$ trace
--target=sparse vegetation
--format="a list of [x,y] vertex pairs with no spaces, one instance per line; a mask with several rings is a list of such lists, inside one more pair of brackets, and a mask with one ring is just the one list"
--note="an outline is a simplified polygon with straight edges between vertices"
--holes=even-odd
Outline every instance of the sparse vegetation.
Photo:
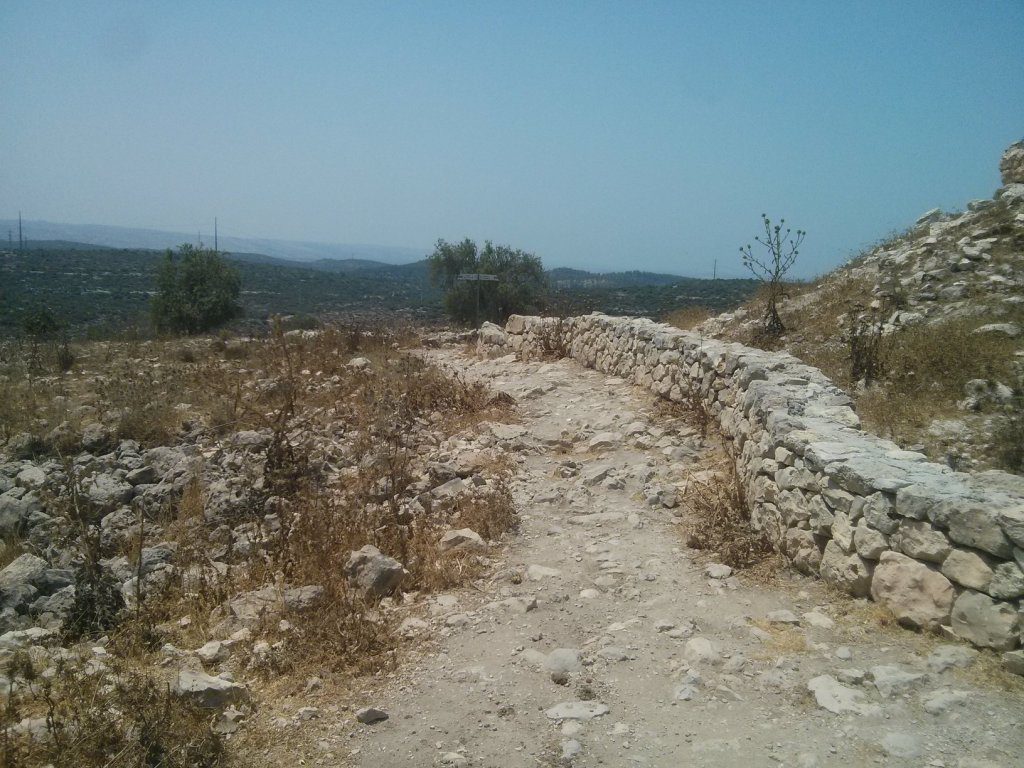
[[[259,435],[260,449],[235,470],[248,476],[247,489],[230,511],[210,513],[213,490],[199,462],[168,505],[140,509],[122,538],[113,537],[99,522],[112,511],[91,496],[92,466],[65,463],[63,484],[47,492],[48,512],[64,523],[53,543],[69,552],[76,590],[61,639],[86,653],[56,679],[23,665],[12,672],[20,687],[7,699],[4,764],[29,766],[218,765],[224,757],[223,743],[210,729],[210,717],[170,691],[163,676],[152,671],[152,652],[166,642],[185,648],[203,644],[229,598],[259,589],[317,585],[314,603],[298,606],[279,605],[250,629],[276,650],[250,673],[329,669],[357,676],[387,669],[397,661],[401,643],[393,608],[352,585],[343,566],[348,553],[370,543],[405,565],[405,589],[417,595],[452,587],[484,574],[489,562],[480,550],[442,549],[440,538],[452,528],[470,528],[492,542],[518,524],[507,481],[509,469],[499,455],[481,458],[471,471],[483,482],[467,484],[465,492],[434,498],[424,494],[424,448],[455,433],[471,433],[482,420],[508,418],[509,401],[403,351],[400,337],[348,327],[288,332],[278,323],[269,338],[244,341],[228,337],[143,342],[89,342],[78,345],[83,367],[67,377],[30,378],[23,355],[14,349],[4,365],[4,382],[27,413],[3,413],[5,435],[32,429],[43,451],[58,450],[49,433],[53,392],[60,390],[65,414],[87,405],[92,418],[105,418],[113,440],[135,438],[152,447],[184,442],[217,447],[241,429]],[[248,550],[220,552],[215,568],[209,550],[230,525],[252,537]],[[76,683],[90,650],[103,634],[109,638],[104,673]],[[171,553],[166,567],[151,574],[148,563],[155,544]],[[35,736],[15,724],[36,712],[40,718]],[[3,547],[10,560],[32,544],[12,540]],[[111,577],[111,561],[124,558],[120,578]],[[126,594],[122,581],[129,572],[135,586]],[[42,733],[47,748],[35,746]]]
[[23,682],[17,695],[9,694],[0,714],[3,735],[0,739],[0,763],[9,768],[35,768],[42,765],[57,768],[214,768],[224,763],[225,751],[223,740],[210,729],[210,713],[173,695],[164,681],[110,659],[114,667],[109,675],[90,673],[73,661],[60,662],[50,675],[42,675],[28,654],[16,654],[4,673]]
[[681,308],[674,310],[666,314],[663,318],[663,322],[673,326],[682,330],[689,330],[713,316],[714,312],[706,306],[699,305]]
[[732,459],[724,459],[706,473],[707,479],[688,478],[683,495],[690,512],[689,518],[684,525],[684,533],[688,546],[711,553],[716,560],[737,569],[749,568],[762,563],[775,550],[767,533],[753,529],[743,487]]

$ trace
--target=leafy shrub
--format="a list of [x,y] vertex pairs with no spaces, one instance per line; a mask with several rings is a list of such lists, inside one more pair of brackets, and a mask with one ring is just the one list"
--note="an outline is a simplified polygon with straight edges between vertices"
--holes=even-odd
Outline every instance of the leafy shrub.
[[158,332],[194,334],[209,330],[241,315],[239,300],[241,283],[238,270],[229,264],[217,251],[184,244],[178,248],[178,258],[168,249],[157,275],[157,294],[153,297],[151,307],[153,325]]
[[[459,322],[476,322],[483,319],[503,325],[510,314],[526,314],[539,312],[547,292],[547,283],[541,259],[535,255],[504,245],[495,246],[487,240],[482,250],[468,238],[457,244],[439,240],[432,255],[428,257],[432,281],[446,289],[445,308],[450,317]],[[474,273],[498,276],[498,280],[490,282],[468,282],[459,280],[459,275]]]

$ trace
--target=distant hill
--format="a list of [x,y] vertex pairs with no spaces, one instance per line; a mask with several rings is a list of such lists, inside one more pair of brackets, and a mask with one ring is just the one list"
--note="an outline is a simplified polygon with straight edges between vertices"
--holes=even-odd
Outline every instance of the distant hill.
[[[220,249],[231,253],[258,254],[294,261],[339,260],[362,260],[389,264],[403,263],[423,258],[429,249],[422,249],[365,244],[322,243],[271,239],[234,237],[223,233],[217,242]],[[29,246],[35,248],[38,241],[71,241],[124,249],[159,250],[176,247],[185,242],[195,243],[199,233],[170,232],[161,230],[100,225],[67,224],[33,220],[22,221],[23,232]],[[0,232],[10,230],[17,236],[18,220],[0,220]],[[205,245],[213,245],[213,231],[201,233]]]
[[[25,309],[42,302],[54,309],[75,333],[145,325],[157,267],[165,249],[118,248],[68,240],[29,240],[25,252],[0,251],[0,336],[16,332]],[[272,314],[318,314],[341,313],[372,318],[395,312],[426,319],[441,317],[442,293],[430,281],[429,262],[423,258],[399,265],[359,258],[295,261],[263,253],[242,251],[225,254],[240,268],[243,288],[242,300],[247,319],[260,319]],[[757,284],[750,280],[708,280],[637,271],[601,274],[558,267],[548,272],[552,290],[551,311],[601,312],[659,317],[678,308],[698,305],[721,311],[736,306],[749,297]]]
[[[16,333],[25,310],[40,303],[48,305],[77,336],[93,329],[102,333],[146,324],[158,265],[164,254],[156,250],[103,248],[81,243],[45,244],[51,247],[29,247],[23,252],[0,251],[0,336]],[[261,319],[273,314],[321,314],[338,313],[380,317],[397,311],[426,319],[440,317],[440,292],[428,283],[425,270],[415,265],[381,265],[377,268],[334,271],[320,270],[310,265],[257,254],[228,255],[241,272],[243,308],[248,319]]]
[[557,289],[598,288],[615,288],[660,285],[671,285],[690,279],[678,275],[636,271],[604,273],[593,273],[582,270],[567,268],[556,268],[547,271],[550,284]]

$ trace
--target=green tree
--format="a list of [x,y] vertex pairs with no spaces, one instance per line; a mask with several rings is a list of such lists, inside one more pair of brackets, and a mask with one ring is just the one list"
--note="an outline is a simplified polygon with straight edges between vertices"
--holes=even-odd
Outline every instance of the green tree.
[[[538,312],[544,307],[547,294],[547,283],[541,259],[535,255],[504,245],[495,246],[488,240],[480,250],[474,241],[467,238],[458,243],[449,243],[442,239],[438,240],[429,262],[432,281],[446,290],[445,307],[450,317],[460,322],[472,322],[475,318],[479,298],[479,319],[503,324],[510,314]],[[471,273],[494,275],[498,277],[498,281],[476,282],[458,281],[459,275]]]
[[153,325],[158,332],[194,334],[212,329],[242,314],[242,309],[238,301],[240,293],[240,278],[238,270],[225,260],[220,252],[183,243],[176,255],[169,249],[157,273],[157,292],[151,303]]
[[38,343],[50,340],[61,330],[62,325],[50,308],[44,305],[39,305],[33,307],[25,312],[21,321],[22,329],[34,342]]
[[784,296],[785,288],[783,279],[797,258],[800,246],[806,235],[805,231],[799,230],[793,235],[791,229],[783,229],[785,219],[780,219],[774,226],[766,214],[762,214],[764,237],[756,236],[755,240],[768,251],[764,257],[756,255],[750,244],[740,248],[743,263],[752,274],[764,284],[766,305],[763,329],[766,335],[771,338],[777,338],[786,330],[778,311],[778,304]]

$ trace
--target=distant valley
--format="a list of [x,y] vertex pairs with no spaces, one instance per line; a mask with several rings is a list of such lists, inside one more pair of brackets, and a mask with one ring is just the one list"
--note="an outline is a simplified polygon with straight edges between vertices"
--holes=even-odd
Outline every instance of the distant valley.
[[[174,246],[179,234],[111,227],[53,225],[50,230],[33,221],[27,229],[38,237],[28,239],[22,252],[16,242],[0,252],[0,336],[16,335],[26,309],[42,304],[51,307],[74,335],[103,334],[146,325],[157,267],[166,247],[115,247],[110,242],[136,235],[137,241],[152,242],[160,238]],[[442,294],[430,281],[428,263],[421,252],[377,246],[325,246],[321,252],[316,244],[288,244],[283,241],[261,241],[221,238],[219,244],[241,272],[246,323],[262,322],[271,315],[346,315],[351,322],[375,324],[391,317],[427,322],[441,321]],[[757,284],[752,280],[709,280],[638,271],[598,273],[566,268],[548,269],[552,310],[576,313],[593,311],[659,317],[672,310],[697,305],[720,311],[737,306],[752,294]],[[38,238],[39,233],[61,234],[76,231],[103,241]],[[269,251],[231,250],[231,244],[274,243]],[[405,263],[390,262],[405,254]],[[352,254],[340,256],[317,255],[321,253]],[[300,252],[313,257],[300,259]]]

